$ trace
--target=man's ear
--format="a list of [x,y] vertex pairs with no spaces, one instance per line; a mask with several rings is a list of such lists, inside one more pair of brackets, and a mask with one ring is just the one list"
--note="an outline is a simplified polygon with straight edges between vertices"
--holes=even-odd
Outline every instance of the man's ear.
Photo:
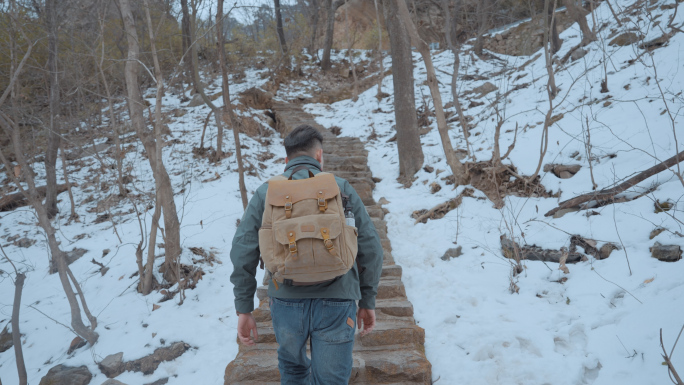
[[315,152],[315,158],[318,162],[322,164],[323,162],[323,150],[324,149],[320,148]]
[[285,164],[289,163],[289,159],[286,155],[285,162]]

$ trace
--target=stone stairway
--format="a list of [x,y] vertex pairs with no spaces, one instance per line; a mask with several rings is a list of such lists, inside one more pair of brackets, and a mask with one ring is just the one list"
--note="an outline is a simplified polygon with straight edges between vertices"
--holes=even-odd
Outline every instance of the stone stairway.
[[[314,121],[313,117],[294,104],[275,104],[273,108],[276,115],[278,130],[285,135],[300,124],[308,124],[318,129],[324,135],[324,169],[348,180],[362,199],[381,239],[384,251],[383,269],[376,302],[376,326],[373,332],[363,337],[356,335],[353,356],[353,368],[349,384],[431,384],[431,365],[424,354],[424,330],[415,324],[412,305],[407,299],[404,286],[401,280],[402,268],[395,264],[391,253],[392,249],[387,233],[387,226],[384,220],[385,211],[374,200],[372,194],[374,183],[367,162],[367,153],[362,142],[357,138],[345,137],[339,138]],[[225,373],[225,384],[264,385],[279,384],[280,379],[277,356],[277,344],[271,322],[266,285],[256,289],[260,305],[253,313],[258,324],[259,341],[255,347],[240,346],[238,355],[227,367]]]

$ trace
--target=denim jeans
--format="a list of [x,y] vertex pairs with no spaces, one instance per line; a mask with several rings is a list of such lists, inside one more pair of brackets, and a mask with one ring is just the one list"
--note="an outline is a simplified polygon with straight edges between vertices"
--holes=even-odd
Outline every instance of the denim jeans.
[[[283,299],[271,298],[270,307],[275,335],[279,346],[278,350],[279,368],[282,385],[347,385],[351,375],[356,313],[356,304],[354,300],[332,299]],[[310,340],[311,359],[306,356],[306,340]]]

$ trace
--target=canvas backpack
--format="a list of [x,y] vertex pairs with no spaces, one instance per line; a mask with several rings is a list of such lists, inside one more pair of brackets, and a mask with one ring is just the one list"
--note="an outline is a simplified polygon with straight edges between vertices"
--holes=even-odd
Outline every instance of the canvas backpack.
[[[345,274],[351,269],[355,261],[358,247],[357,242],[357,227],[345,225],[345,210],[341,192],[333,174],[322,172],[315,175],[303,165],[294,169],[290,177],[276,176],[269,180],[262,223],[259,233],[259,245],[262,259],[277,289],[279,284],[304,286],[327,282]],[[306,169],[309,173],[309,179],[292,180],[292,176],[300,169]]]

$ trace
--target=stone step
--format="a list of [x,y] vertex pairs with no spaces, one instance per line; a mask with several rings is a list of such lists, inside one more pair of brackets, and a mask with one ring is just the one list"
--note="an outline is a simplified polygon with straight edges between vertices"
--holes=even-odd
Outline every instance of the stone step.
[[[396,348],[392,349],[364,350],[353,353],[353,364],[349,384],[431,384],[431,366],[419,349]],[[228,365],[225,372],[226,384],[279,384],[280,378],[278,367],[277,353],[275,349],[263,350],[256,349],[241,352],[240,356]]]

